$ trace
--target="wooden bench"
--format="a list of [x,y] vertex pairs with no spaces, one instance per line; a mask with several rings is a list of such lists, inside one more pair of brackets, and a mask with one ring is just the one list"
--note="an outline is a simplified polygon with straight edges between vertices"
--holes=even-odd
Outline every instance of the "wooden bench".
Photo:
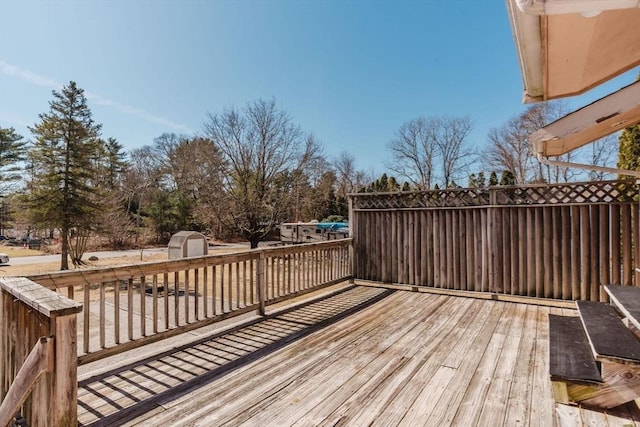
[[[549,316],[550,340],[550,373],[555,400],[561,403],[577,403],[609,408],[620,405],[640,397],[640,342],[635,334],[625,325],[614,306],[599,302],[585,301],[576,301],[579,317]],[[617,295],[617,300],[626,308],[620,311],[633,323],[638,319],[635,309],[640,307],[640,290],[630,298],[627,289],[612,288],[611,293]]]

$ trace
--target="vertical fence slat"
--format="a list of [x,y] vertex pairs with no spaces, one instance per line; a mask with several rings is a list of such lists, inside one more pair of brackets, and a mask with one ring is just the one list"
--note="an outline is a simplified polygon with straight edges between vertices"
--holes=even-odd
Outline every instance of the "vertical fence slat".
[[582,272],[581,281],[581,293],[580,298],[586,300],[590,299],[591,269],[589,264],[591,260],[591,250],[590,239],[591,235],[590,230],[590,225],[589,206],[580,206],[580,212],[581,234],[582,238],[581,257]]
[[622,285],[632,285],[632,272],[633,268],[632,255],[632,239],[631,232],[632,228],[631,223],[631,207],[629,204],[621,205],[622,234],[621,232],[622,244],[622,254],[623,264]]
[[[598,264],[600,271],[600,284],[605,285],[610,283],[610,255],[609,244],[610,240],[609,231],[610,220],[609,215],[609,209],[608,205],[600,205],[600,231],[599,235],[600,249],[599,248],[600,259]],[[601,292],[600,299],[602,301],[607,301],[606,292]]]
[[632,265],[632,284],[638,287],[638,279],[640,276],[640,271],[636,270],[636,268],[640,267],[640,218],[639,216],[640,206],[637,202],[631,205],[632,211],[632,234],[630,237],[632,242],[632,246],[634,249]]
[[543,212],[544,208],[534,208],[535,224],[535,228],[537,232],[535,232],[535,256],[536,264],[535,269],[536,297],[544,297],[544,275],[547,267],[544,264],[544,235],[538,231],[543,229],[544,225],[543,218]]
[[568,300],[572,298],[572,271],[575,267],[572,262],[571,250],[572,232],[571,207],[561,207],[561,231],[560,229],[561,236],[562,256],[561,254],[562,270],[562,290],[561,294],[562,299]]
[[518,234],[517,238],[518,244],[518,259],[519,281],[519,295],[528,295],[527,290],[528,277],[527,264],[527,260],[528,256],[526,243],[528,239],[527,230],[527,218],[525,209],[521,208],[517,208],[518,222]]
[[611,249],[611,280],[613,284],[621,285],[621,249],[620,234],[621,230],[620,209],[620,205],[616,204],[612,204],[610,207],[611,215],[611,241],[610,245]]
[[554,299],[562,299],[562,285],[563,281],[562,262],[562,207],[555,206],[550,209],[552,216],[552,225],[553,233],[552,231],[553,271],[553,286],[552,295]]
[[571,264],[573,265],[571,279],[572,294],[571,298],[574,300],[582,299],[581,292],[581,264],[582,260],[580,236],[581,236],[581,210],[579,206],[571,206],[571,237],[572,235]]

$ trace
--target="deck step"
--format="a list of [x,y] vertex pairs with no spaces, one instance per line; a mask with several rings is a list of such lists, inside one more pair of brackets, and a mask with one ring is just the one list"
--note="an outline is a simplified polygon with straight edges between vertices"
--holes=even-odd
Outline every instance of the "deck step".
[[605,290],[609,295],[612,302],[636,328],[640,329],[640,288],[633,286],[609,285],[605,285]]
[[584,331],[581,321],[578,317],[571,317],[559,316],[549,314],[549,320],[550,346],[549,350],[550,362],[550,373],[552,381],[568,381],[577,383],[598,384],[602,382],[600,371],[597,363],[594,359],[588,339]]
[[640,363],[640,343],[632,332],[624,324],[613,306],[604,303],[588,301],[577,301],[577,305],[584,328],[596,360],[600,362],[627,363]]

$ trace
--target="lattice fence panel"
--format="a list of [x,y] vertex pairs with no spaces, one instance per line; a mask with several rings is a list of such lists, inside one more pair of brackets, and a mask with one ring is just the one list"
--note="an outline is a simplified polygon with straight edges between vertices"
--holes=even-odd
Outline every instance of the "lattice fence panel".
[[363,193],[351,195],[354,209],[363,210],[402,209],[489,206],[494,205],[508,206],[529,205],[556,205],[579,204],[612,203],[626,203],[638,201],[639,197],[640,185],[632,181],[602,181],[596,182],[544,185],[512,186],[501,187],[456,189],[387,193]]

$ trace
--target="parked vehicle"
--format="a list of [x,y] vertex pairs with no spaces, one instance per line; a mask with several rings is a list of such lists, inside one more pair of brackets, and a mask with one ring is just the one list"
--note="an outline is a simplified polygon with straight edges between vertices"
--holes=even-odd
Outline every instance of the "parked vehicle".
[[345,238],[349,236],[348,223],[342,222],[302,222],[298,223],[283,223],[280,227],[280,239],[282,243],[307,243]]

